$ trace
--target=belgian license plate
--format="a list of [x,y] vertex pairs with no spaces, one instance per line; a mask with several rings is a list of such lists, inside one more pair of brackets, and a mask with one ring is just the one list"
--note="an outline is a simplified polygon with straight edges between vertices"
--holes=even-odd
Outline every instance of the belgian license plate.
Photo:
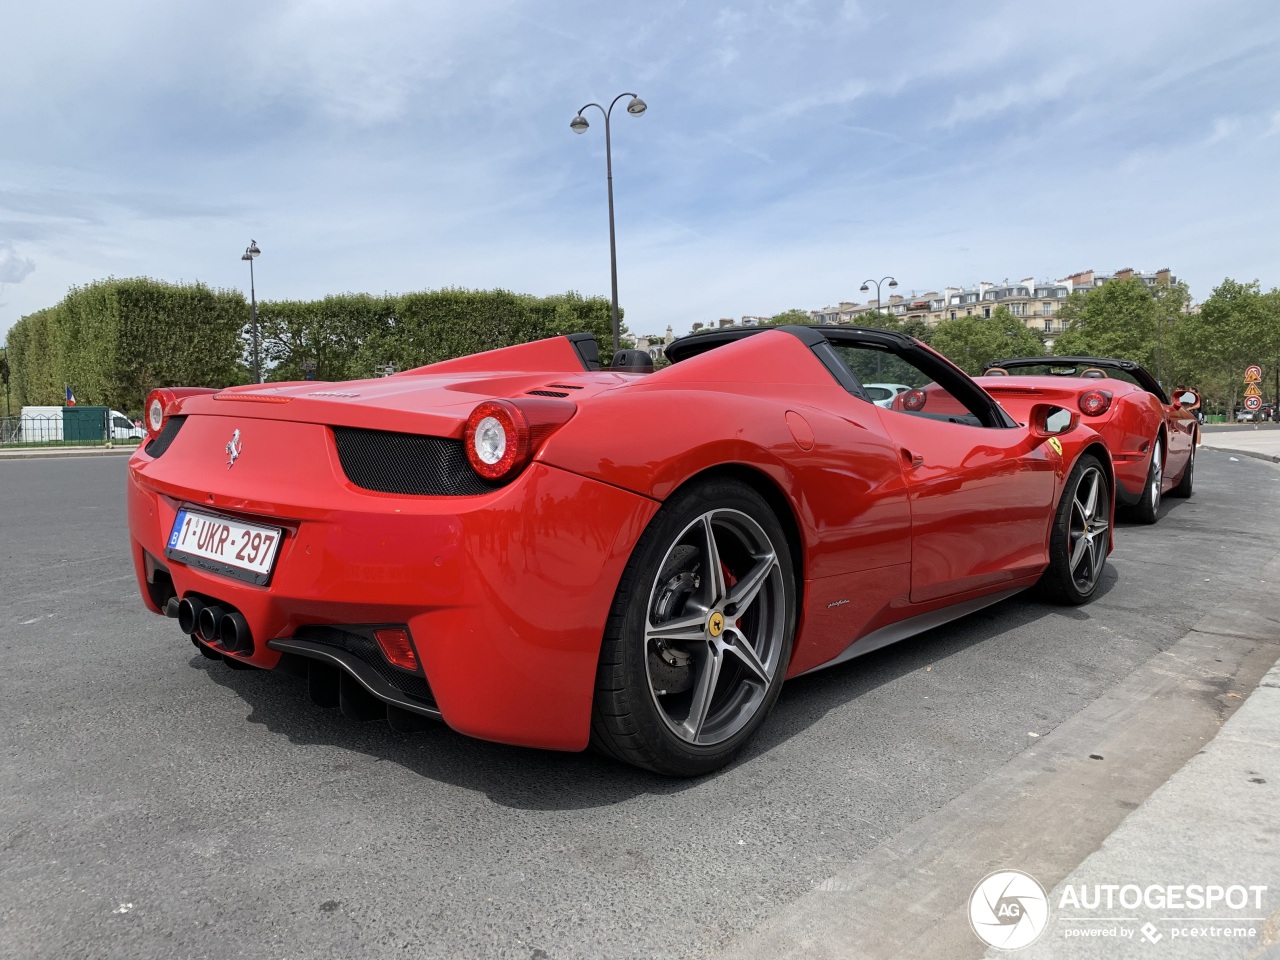
[[198,568],[261,585],[269,581],[282,536],[281,528],[264,526],[184,508],[179,510],[166,546],[166,556]]

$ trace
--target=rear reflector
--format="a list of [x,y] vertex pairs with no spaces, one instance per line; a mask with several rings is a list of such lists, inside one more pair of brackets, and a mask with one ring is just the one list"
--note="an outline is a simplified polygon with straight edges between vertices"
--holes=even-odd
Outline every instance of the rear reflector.
[[374,636],[384,656],[391,664],[406,670],[415,671],[419,670],[419,664],[410,640],[408,630],[401,628],[383,628],[374,630]]

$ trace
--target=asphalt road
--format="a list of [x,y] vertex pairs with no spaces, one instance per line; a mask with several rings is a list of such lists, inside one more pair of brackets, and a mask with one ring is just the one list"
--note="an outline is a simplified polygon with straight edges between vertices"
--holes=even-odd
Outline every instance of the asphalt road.
[[1052,730],[1183,636],[1201,616],[1280,552],[1280,469],[1256,460],[1201,450],[1194,499],[1166,502],[1156,527],[1122,526],[1101,594],[1089,607],[1067,610],[1019,597],[934,632],[786,686],[774,716],[739,763],[699,782],[670,782],[596,757],[538,752],[471,741],[440,727],[406,737],[314,707],[299,682],[276,674],[232,670],[201,658],[171,622],[143,610],[128,559],[121,457],[0,462],[0,731],[0,958],[344,957],[685,958],[711,955],[863,855],[985,779]]

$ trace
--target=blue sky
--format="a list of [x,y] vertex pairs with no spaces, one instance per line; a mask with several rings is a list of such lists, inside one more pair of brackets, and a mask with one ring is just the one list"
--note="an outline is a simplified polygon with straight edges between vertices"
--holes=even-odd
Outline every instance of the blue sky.
[[1280,9],[1270,0],[1033,3],[840,0],[653,2],[627,10],[594,1],[279,0],[273,3],[49,0],[5,7],[0,43],[0,334],[22,315],[57,302],[70,286],[108,276],[145,276],[248,289],[240,254],[252,236],[263,249],[256,280],[261,298],[311,298],[342,291],[396,292],[450,286],[609,295],[603,123],[576,137],[567,125],[580,105],[634,90],[650,107],[640,119],[615,110],[613,131],[620,297],[632,332],[686,331],[693,322],[859,299],[862,279],[894,274],[905,292],[987,280],[1060,277],[1079,269],[1172,268],[1201,300],[1225,276],[1280,286]]

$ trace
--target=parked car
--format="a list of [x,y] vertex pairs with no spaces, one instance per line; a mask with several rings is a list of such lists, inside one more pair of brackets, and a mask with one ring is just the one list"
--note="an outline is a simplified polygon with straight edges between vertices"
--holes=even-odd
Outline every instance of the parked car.
[[868,397],[878,406],[889,408],[892,404],[893,398],[908,391],[912,388],[904,384],[878,383],[865,383],[863,388]]
[[1244,407],[1236,409],[1234,416],[1234,421],[1243,423],[1250,422],[1259,422],[1259,414]]
[[[1111,548],[1113,465],[1105,445],[1075,409],[1037,403],[1020,424],[963,372],[919,342],[898,333],[848,327],[782,326],[719,331],[674,341],[665,351],[672,365],[652,373],[602,370],[594,338],[576,334],[465,357],[375,380],[153,391],[147,401],[149,441],[129,459],[127,498],[132,554],[145,606],[172,616],[204,656],[238,667],[281,668],[305,674],[312,698],[357,719],[383,719],[402,732],[434,717],[473,737],[551,749],[597,748],[624,761],[667,775],[698,775],[727,764],[764,722],[785,679],[845,661],[1036,586],[1059,603],[1083,604],[1094,594]],[[878,408],[861,384],[879,364],[904,385],[932,383],[957,410],[951,417]]]
[[1201,404],[1195,391],[1184,390],[1172,400],[1152,375],[1137,362],[1120,359],[1070,356],[1002,359],[987,363],[979,382],[1015,416],[1021,418],[1032,405],[1044,402],[1060,403],[1079,410],[1090,427],[1101,433],[1115,462],[1117,503],[1137,522],[1156,523],[1162,496],[1190,497],[1193,489],[1195,449],[1199,442],[1199,421],[1193,412]]

